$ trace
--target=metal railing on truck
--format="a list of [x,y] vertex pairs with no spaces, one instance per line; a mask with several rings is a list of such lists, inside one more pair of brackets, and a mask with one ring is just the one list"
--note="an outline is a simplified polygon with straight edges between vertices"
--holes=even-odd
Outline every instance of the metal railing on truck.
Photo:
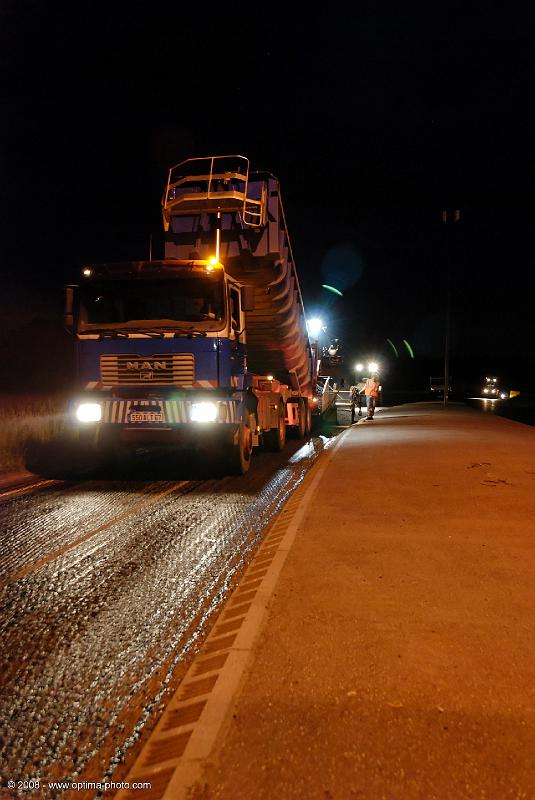
[[319,376],[317,381],[316,390],[316,395],[318,399],[318,404],[319,410],[322,415],[326,414],[328,411],[334,407],[338,395],[338,391],[334,386],[331,376]]
[[249,191],[249,159],[239,155],[230,155],[188,159],[170,168],[165,192],[162,202],[162,209],[165,232],[169,230],[172,216],[177,214],[226,213],[240,213],[243,224],[252,227],[259,227],[265,224],[266,210],[266,196],[264,187],[260,198],[254,198]]

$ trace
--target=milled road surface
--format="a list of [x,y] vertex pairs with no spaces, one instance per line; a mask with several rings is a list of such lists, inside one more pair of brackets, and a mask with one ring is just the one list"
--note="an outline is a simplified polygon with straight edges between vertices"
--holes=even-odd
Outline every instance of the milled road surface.
[[54,485],[33,493],[0,499],[0,627],[2,634],[2,681],[0,715],[2,788],[11,780],[96,780],[111,773],[147,723],[152,723],[174,670],[204,634],[212,612],[225,597],[235,572],[246,562],[269,521],[301,480],[322,449],[326,440],[318,436],[305,443],[290,443],[283,454],[259,453],[246,477],[187,480],[183,466],[178,480],[97,480]]

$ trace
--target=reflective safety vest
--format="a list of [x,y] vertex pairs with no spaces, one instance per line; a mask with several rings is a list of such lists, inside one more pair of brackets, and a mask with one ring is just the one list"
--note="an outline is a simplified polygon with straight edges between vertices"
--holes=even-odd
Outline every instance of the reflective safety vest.
[[364,389],[365,396],[372,396],[376,398],[379,397],[379,392],[380,386],[379,382],[369,378],[366,382]]

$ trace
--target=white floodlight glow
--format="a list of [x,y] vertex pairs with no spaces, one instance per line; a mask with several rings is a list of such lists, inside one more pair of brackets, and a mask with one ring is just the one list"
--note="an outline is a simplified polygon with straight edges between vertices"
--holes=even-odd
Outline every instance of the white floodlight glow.
[[355,369],[356,371],[361,372],[363,371],[364,367],[364,365],[360,362],[356,364]]
[[214,422],[217,416],[217,405],[212,402],[199,402],[197,403],[192,403],[190,413],[190,420],[194,422]]
[[368,368],[370,372],[371,373],[375,373],[379,371],[379,364],[378,366],[377,362],[371,362],[368,364]]
[[87,277],[91,276],[92,272],[93,271],[89,268],[84,268],[82,272],[83,272],[83,275]]
[[307,321],[307,327],[309,335],[315,338],[319,335],[324,326],[323,321],[319,318],[313,318]]
[[96,403],[81,403],[76,410],[76,416],[79,421],[84,423],[95,422],[100,422],[102,415],[102,408],[100,404]]

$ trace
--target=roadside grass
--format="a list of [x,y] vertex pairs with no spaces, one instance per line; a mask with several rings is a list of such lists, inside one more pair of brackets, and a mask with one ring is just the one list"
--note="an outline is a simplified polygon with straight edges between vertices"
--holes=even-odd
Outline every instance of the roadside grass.
[[64,417],[63,413],[64,399],[60,396],[48,396],[5,394],[0,394],[0,471],[12,471],[25,468],[25,447],[31,442],[36,442],[43,445],[50,441],[60,430]]

